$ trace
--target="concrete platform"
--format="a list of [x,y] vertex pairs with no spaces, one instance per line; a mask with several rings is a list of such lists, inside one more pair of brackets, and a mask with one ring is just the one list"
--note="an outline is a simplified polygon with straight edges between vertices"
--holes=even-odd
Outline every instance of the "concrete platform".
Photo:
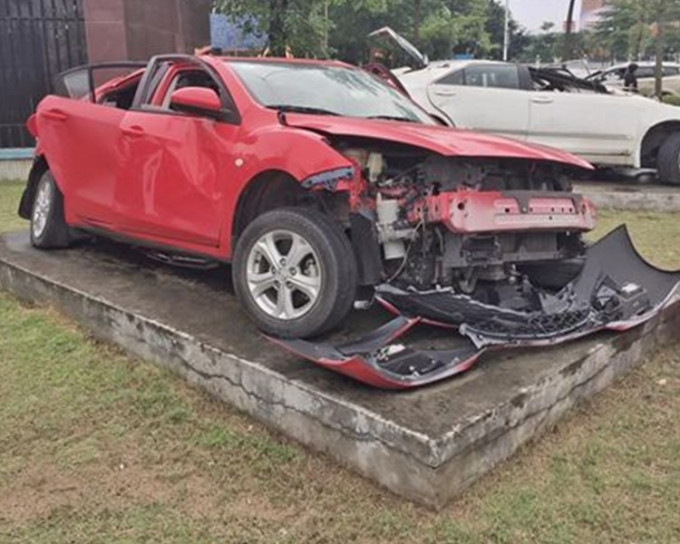
[[[100,338],[117,343],[133,354],[169,368],[193,384],[314,449],[330,455],[344,465],[409,499],[438,507],[552,425],[577,402],[600,391],[659,346],[671,342],[680,329],[680,304],[676,303],[654,321],[623,335],[603,334],[558,348],[486,354],[475,369],[462,376],[432,387],[405,393],[385,392],[366,387],[285,354],[264,341],[244,317],[230,290],[226,268],[208,272],[180,272],[154,263],[130,249],[105,242],[66,251],[40,252],[30,248],[25,232],[0,238],[0,287],[37,304],[53,305]],[[389,318],[378,310],[351,317],[352,327],[361,328]]]
[[664,212],[675,212],[680,211],[680,186],[653,184],[641,184],[634,181],[618,181],[612,182],[594,181],[579,183],[574,186],[575,191],[588,197],[597,208],[604,209]]

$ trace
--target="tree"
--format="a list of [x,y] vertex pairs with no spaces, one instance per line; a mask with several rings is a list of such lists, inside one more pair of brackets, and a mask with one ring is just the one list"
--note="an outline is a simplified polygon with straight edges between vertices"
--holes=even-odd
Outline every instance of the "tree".
[[275,56],[285,56],[289,47],[296,55],[307,56],[311,55],[316,56],[324,54],[323,50],[328,22],[324,15],[325,0],[215,0],[215,8],[229,15],[234,21],[243,21],[245,32],[255,32],[267,35],[270,53]]
[[665,52],[667,26],[670,21],[675,21],[677,24],[680,20],[680,6],[678,6],[677,0],[650,0],[651,6],[654,12],[655,56],[656,56],[655,77],[655,94],[658,98],[662,98],[662,64]]
[[367,37],[370,32],[384,26],[389,26],[409,37],[413,37],[413,13],[414,7],[412,2],[389,0],[333,0],[330,5],[329,15],[331,23],[329,42],[331,55],[354,64],[362,64],[368,60],[369,46]]
[[611,60],[637,60],[654,56],[656,45],[658,41],[652,31],[655,27],[660,19],[663,27],[661,34],[661,52],[663,57],[665,52],[663,43],[664,31],[672,27],[672,22],[680,20],[680,6],[676,0],[610,0],[608,9],[596,27],[596,34],[600,41],[610,52]]
[[[492,0],[489,5],[487,21],[485,27],[489,35],[492,44],[502,44],[504,40],[504,31],[505,9],[502,2],[496,0]],[[508,28],[509,34],[509,42],[508,59],[512,60],[516,60],[520,58],[525,50],[530,44],[531,40],[525,29],[510,16]],[[487,56],[494,59],[501,59],[502,53],[502,47],[494,47]]]
[[551,21],[544,21],[541,25],[540,27],[541,31],[545,33],[553,31],[554,27],[555,27],[555,23]]

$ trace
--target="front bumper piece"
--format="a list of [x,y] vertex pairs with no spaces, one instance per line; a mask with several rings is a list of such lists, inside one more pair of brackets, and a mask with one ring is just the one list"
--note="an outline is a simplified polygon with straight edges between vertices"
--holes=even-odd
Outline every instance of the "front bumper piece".
[[425,385],[456,375],[472,367],[484,352],[491,349],[555,345],[603,330],[624,331],[644,323],[659,313],[680,291],[680,272],[663,271],[644,261],[635,249],[625,226],[621,226],[587,249],[585,264],[576,278],[556,294],[540,293],[542,310],[522,312],[485,304],[447,290],[423,292],[404,290],[385,284],[377,287],[377,299],[389,310],[397,314],[395,318],[358,340],[336,346],[302,340],[270,339],[286,350],[322,366],[376,387],[388,389],[407,389]]

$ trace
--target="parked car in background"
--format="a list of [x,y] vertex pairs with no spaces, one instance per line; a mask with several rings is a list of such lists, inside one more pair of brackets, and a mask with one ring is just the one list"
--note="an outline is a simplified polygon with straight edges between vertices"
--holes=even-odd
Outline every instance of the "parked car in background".
[[[619,64],[605,70],[596,72],[588,76],[586,79],[599,82],[609,87],[620,88],[624,88],[624,79],[626,71],[630,63]],[[653,96],[655,93],[655,63],[651,62],[636,62],[638,67],[635,73],[638,81],[638,92],[646,96]],[[680,95],[680,64],[670,63],[663,63],[662,70],[662,93],[666,95]]]
[[[667,183],[680,184],[680,109],[635,94],[609,90],[598,82],[580,79],[558,69],[541,69],[509,63],[479,60],[450,60],[429,62],[424,55],[414,54],[412,45],[407,51],[411,66],[391,71],[399,87],[403,88],[412,99],[443,124],[499,134],[517,139],[559,148],[582,157],[595,165],[602,166],[657,169],[659,178]],[[373,34],[381,33],[383,38],[392,38],[392,29],[382,29]]]

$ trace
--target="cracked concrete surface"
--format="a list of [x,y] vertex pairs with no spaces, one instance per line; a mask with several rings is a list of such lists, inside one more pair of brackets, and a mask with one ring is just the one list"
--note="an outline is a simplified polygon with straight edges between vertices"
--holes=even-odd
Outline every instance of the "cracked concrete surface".
[[574,190],[590,199],[597,209],[605,209],[660,212],[675,212],[680,211],[680,187],[671,185],[647,185],[633,181],[626,183],[617,183],[591,182],[575,184]]
[[[476,368],[461,377],[411,392],[386,392],[367,387],[293,357],[266,343],[244,316],[232,294],[226,267],[209,272],[181,271],[156,264],[131,249],[109,243],[90,243],[68,251],[40,252],[30,248],[25,232],[0,237],[0,286],[22,298],[56,307],[99,337],[118,344],[135,355],[167,367],[190,382],[316,450],[327,453],[343,464],[410,499],[437,507],[552,425],[579,400],[599,392],[660,344],[669,343],[680,328],[680,304],[675,304],[656,320],[625,334],[606,333],[559,347],[486,354]],[[341,339],[391,318],[377,309],[353,315],[346,329],[335,334]]]

